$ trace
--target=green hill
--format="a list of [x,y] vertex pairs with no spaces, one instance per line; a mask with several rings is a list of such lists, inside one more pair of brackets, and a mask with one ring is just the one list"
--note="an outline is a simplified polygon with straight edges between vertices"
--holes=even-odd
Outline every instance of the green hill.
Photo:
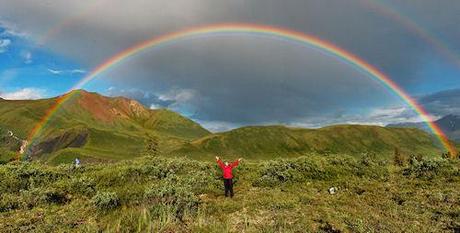
[[[50,159],[58,161],[69,161],[78,156],[90,160],[114,160],[131,158],[138,156],[154,141],[157,150],[169,150],[184,142],[202,137],[210,134],[207,130],[189,119],[171,111],[163,109],[157,110],[149,110],[136,101],[121,97],[111,98],[80,90],[69,93],[72,97],[52,117],[35,143],[30,148],[30,156],[34,159]],[[26,139],[27,135],[40,120],[47,110],[55,104],[59,97],[40,100],[16,101],[0,100],[0,128],[13,132],[17,138]]]
[[376,126],[352,125],[338,125],[315,129],[292,128],[281,126],[267,126],[245,127],[221,133],[210,135],[187,144],[176,152],[197,157],[209,156],[211,154],[225,154],[255,158],[271,158],[291,156],[297,156],[312,152],[323,154],[332,153],[347,153],[351,154],[364,153],[375,153],[392,154],[396,148],[405,153],[410,154],[424,153],[425,154],[439,154],[440,152],[432,136],[418,129],[388,128]]
[[[33,160],[40,160],[54,163],[69,162],[78,157],[85,161],[112,161],[130,159],[146,154],[158,153],[175,156],[186,156],[199,159],[208,159],[217,154],[234,157],[239,156],[256,159],[268,159],[278,157],[297,157],[311,152],[320,154],[339,153],[358,154],[369,153],[392,154],[396,147],[406,154],[440,154],[440,148],[429,134],[417,129],[396,128],[356,125],[341,125],[315,129],[290,128],[282,126],[253,126],[236,129],[226,132],[212,134],[198,124],[189,119],[169,110],[150,110],[136,101],[122,97],[107,97],[81,90],[77,90],[67,94],[71,97],[49,120],[38,138],[31,144],[30,149],[26,154]],[[56,104],[60,97],[50,98],[51,99],[14,101],[10,100],[0,100],[0,157],[3,162],[15,156],[29,133],[51,107]]]

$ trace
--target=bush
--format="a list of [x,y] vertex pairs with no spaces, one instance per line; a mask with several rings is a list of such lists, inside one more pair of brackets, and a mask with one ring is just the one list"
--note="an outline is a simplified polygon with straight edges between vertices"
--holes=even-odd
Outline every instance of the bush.
[[273,187],[273,186],[288,182],[295,182],[304,181],[308,179],[322,179],[327,176],[327,172],[321,169],[317,163],[306,158],[300,158],[293,160],[287,160],[285,159],[266,162],[261,170],[259,177],[253,183],[254,186],[269,187]]
[[47,203],[63,204],[69,201],[69,197],[68,196],[64,191],[53,189],[47,189],[41,196],[41,201]]
[[[176,176],[169,177],[162,182],[145,190],[144,197],[150,204],[154,204],[154,210],[173,209],[175,217],[182,220],[183,216],[187,213],[195,213],[198,208],[199,203],[199,199],[192,190],[192,186],[186,183],[186,180],[178,181]],[[158,214],[153,213],[157,216]]]
[[114,192],[97,192],[97,193],[91,200],[95,207],[101,210],[110,210],[115,208],[119,206],[119,199],[116,193]]
[[443,174],[448,176],[455,172],[453,167],[448,164],[446,160],[437,160],[431,159],[423,160],[419,161],[415,159],[412,159],[409,167],[403,170],[403,174],[406,176],[410,176],[418,178],[422,178],[431,179],[438,175],[442,175]]
[[84,177],[74,178],[70,181],[70,189],[72,193],[80,194],[88,196],[94,194],[94,193],[96,190],[95,188],[96,184],[94,180],[94,179],[83,176]]
[[7,212],[16,209],[20,207],[20,204],[16,195],[8,194],[4,194],[1,196],[0,203],[0,212]]
[[390,173],[385,166],[382,166],[371,158],[367,158],[357,159],[350,156],[343,155],[337,156],[330,155],[325,158],[321,156],[319,157],[312,156],[306,157],[302,157],[295,159],[286,159],[270,161],[264,163],[258,177],[253,181],[253,186],[266,187],[272,187],[286,183],[303,182],[309,180],[332,180],[345,177],[349,177],[354,175],[360,177],[366,177],[374,179],[386,179]]

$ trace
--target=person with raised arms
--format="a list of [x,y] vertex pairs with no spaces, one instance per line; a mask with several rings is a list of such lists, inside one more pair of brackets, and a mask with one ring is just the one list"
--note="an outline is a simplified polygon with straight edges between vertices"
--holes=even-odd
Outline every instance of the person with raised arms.
[[218,164],[222,171],[223,175],[225,191],[225,195],[227,198],[229,194],[231,198],[234,196],[233,187],[233,176],[232,172],[233,168],[237,167],[242,158],[240,158],[237,160],[231,163],[227,162],[222,162],[222,160],[217,156],[216,155],[216,160]]

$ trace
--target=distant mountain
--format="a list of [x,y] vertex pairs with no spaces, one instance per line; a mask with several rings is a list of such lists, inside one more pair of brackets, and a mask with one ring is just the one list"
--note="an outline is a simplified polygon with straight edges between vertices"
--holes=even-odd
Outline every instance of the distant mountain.
[[[446,134],[451,140],[458,142],[460,142],[460,116],[454,115],[448,115],[446,116],[441,118],[435,121],[435,122]],[[424,130],[428,132],[430,132],[430,131],[426,124],[422,122],[417,122],[415,123],[407,123],[391,124],[387,125],[387,127],[406,128],[416,128]]]
[[192,142],[186,145],[176,152],[180,154],[187,154],[193,156],[213,155],[222,153],[237,156],[243,156],[253,158],[271,158],[302,155],[309,152],[326,153],[346,153],[353,154],[370,152],[391,155],[397,146],[401,151],[412,154],[417,153],[439,153],[438,149],[433,141],[433,137],[426,133],[418,129],[400,128],[388,128],[376,126],[352,125],[337,125],[316,129],[291,128],[283,126],[255,126],[245,127],[221,133],[210,135]]
[[[53,114],[38,138],[32,143],[27,154],[34,160],[40,160],[52,163],[69,162],[77,157],[84,161],[110,161],[135,158],[147,151],[160,151],[163,155],[182,156],[204,159],[209,159],[216,155],[243,156],[247,158],[267,159],[268,158],[296,156],[311,152],[324,153],[347,153],[352,154],[370,152],[384,154],[391,154],[395,147],[406,153],[439,153],[440,151],[432,135],[418,129],[395,128],[355,125],[341,125],[315,129],[290,128],[282,126],[251,126],[220,133],[212,134],[194,121],[168,110],[151,110],[134,100],[122,97],[108,97],[80,90],[68,93],[69,100]],[[59,97],[40,100],[0,100],[0,160],[6,160],[22,148],[27,135],[46,113],[60,98]]]

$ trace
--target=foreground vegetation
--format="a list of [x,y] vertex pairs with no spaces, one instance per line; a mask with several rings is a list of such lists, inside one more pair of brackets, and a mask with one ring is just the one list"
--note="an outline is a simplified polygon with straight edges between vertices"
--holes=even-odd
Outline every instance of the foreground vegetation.
[[[218,168],[214,163],[178,158],[146,157],[140,159],[109,164],[84,165],[76,168],[71,165],[50,166],[37,163],[11,163],[0,165],[0,229],[5,232],[93,232],[97,231],[118,232],[335,232],[458,232],[460,228],[460,160],[416,158],[396,162],[379,159],[375,156],[319,155],[312,154],[304,157],[257,162],[244,161],[236,170],[235,195],[233,199],[223,197],[223,186]],[[332,195],[327,191],[334,186],[338,191]]]

